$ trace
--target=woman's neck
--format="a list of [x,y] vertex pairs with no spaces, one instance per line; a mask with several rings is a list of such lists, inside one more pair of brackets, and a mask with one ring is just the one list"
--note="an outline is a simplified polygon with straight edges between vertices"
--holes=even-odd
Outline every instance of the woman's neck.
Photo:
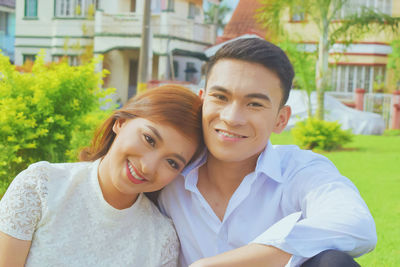
[[109,170],[107,158],[106,157],[101,160],[99,165],[98,172],[98,179],[99,183],[103,196],[104,200],[110,205],[116,209],[122,210],[131,207],[135,203],[137,199],[139,194],[124,194],[117,189],[113,184]]

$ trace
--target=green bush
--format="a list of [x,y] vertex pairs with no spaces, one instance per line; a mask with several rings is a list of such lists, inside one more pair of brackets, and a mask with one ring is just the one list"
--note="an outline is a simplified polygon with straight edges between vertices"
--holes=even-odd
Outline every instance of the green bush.
[[74,140],[75,130],[81,126],[88,113],[99,111],[100,100],[113,91],[110,89],[105,90],[101,89],[102,79],[106,72],[95,73],[95,68],[98,58],[85,65],[73,67],[64,62],[48,65],[44,64],[44,55],[39,54],[32,68],[32,72],[26,73],[19,73],[9,61],[7,57],[0,55],[0,152],[0,188],[9,183],[16,175],[30,164],[42,160],[54,162],[63,162],[69,160],[76,144]]
[[90,143],[94,135],[95,130],[101,125],[110,114],[110,111],[101,111],[103,110],[97,111],[95,111],[87,114],[79,121],[75,127],[71,137],[70,147],[66,152],[67,157],[67,161],[72,162],[78,161],[79,154],[82,148],[90,145]]
[[383,135],[388,136],[400,136],[400,129],[387,129],[389,130],[385,130]]
[[312,149],[323,150],[328,151],[340,148],[344,144],[350,142],[352,139],[353,135],[350,130],[346,131],[342,130],[338,122],[331,122],[319,120],[315,118],[309,118],[305,120],[299,122],[292,128],[291,132],[294,138],[295,143],[301,147],[307,149]]

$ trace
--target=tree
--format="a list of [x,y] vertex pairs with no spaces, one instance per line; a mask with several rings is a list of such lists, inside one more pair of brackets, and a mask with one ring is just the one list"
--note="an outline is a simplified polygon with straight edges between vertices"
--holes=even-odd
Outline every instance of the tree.
[[231,13],[231,8],[228,6],[224,4],[220,4],[218,5],[210,3],[208,10],[204,12],[205,16],[205,23],[212,24],[217,24],[217,32],[223,31],[223,30],[226,25],[225,21],[224,20],[230,11]]
[[387,67],[392,70],[392,81],[396,88],[396,89],[400,89],[400,39],[396,39],[398,40],[394,40],[391,44],[392,48],[392,52],[388,57],[388,62]]
[[[262,6],[259,10],[258,17],[259,21],[265,25],[270,30],[274,31],[277,36],[281,36],[285,35],[285,31],[282,26],[282,22],[283,14],[289,10],[296,14],[304,14],[309,22],[315,25],[319,35],[318,46],[318,55],[315,79],[317,95],[317,106],[316,117],[322,120],[324,117],[324,93],[328,85],[329,76],[328,73],[328,64],[329,50],[333,44],[339,41],[343,41],[348,44],[355,39],[360,38],[372,30],[378,31],[382,31],[388,28],[395,32],[399,31],[400,18],[394,18],[388,15],[364,7],[352,9],[351,0],[288,0],[284,1],[280,0],[261,0]],[[347,14],[342,14],[342,9],[345,9]],[[334,21],[340,19],[340,23],[333,23]]]
[[313,79],[315,75],[315,69],[316,53],[308,52],[303,49],[299,49],[298,44],[287,39],[282,42],[278,44],[285,52],[289,58],[294,68],[296,75],[294,79],[294,84],[295,88],[299,88],[304,90],[307,93],[308,103],[307,113],[309,118],[313,116],[312,111],[311,98],[311,94],[315,89],[315,79]]

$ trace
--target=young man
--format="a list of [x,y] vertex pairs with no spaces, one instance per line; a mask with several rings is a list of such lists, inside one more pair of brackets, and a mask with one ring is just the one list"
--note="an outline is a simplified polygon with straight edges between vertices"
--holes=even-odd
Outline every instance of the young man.
[[357,266],[352,258],[363,254],[373,249],[376,243],[376,232],[374,222],[367,207],[355,187],[347,178],[343,177],[329,160],[322,156],[309,151],[300,150],[295,146],[273,146],[269,141],[271,132],[280,133],[285,127],[292,111],[286,104],[294,75],[291,63],[280,48],[262,39],[242,39],[229,43],[220,49],[208,64],[206,87],[203,97],[203,132],[207,149],[201,157],[187,168],[184,173],[162,191],[159,200],[162,210],[173,219],[181,244],[180,266],[286,266],[298,266],[307,261],[303,266],[319,266],[314,264],[330,257],[338,264],[329,266]]

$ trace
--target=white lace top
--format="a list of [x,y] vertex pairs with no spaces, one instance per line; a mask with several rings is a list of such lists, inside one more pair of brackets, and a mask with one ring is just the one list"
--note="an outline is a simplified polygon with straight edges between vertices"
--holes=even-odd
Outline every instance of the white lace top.
[[26,266],[146,266],[176,266],[179,250],[179,243],[171,221],[163,216],[156,207],[145,195],[141,194],[136,201],[130,208],[119,210],[112,207],[104,200],[98,180],[97,172],[99,160],[92,162],[52,164],[47,162],[41,162],[33,164],[14,179],[0,203],[0,231],[21,240],[32,240],[31,248],[27,259]]

